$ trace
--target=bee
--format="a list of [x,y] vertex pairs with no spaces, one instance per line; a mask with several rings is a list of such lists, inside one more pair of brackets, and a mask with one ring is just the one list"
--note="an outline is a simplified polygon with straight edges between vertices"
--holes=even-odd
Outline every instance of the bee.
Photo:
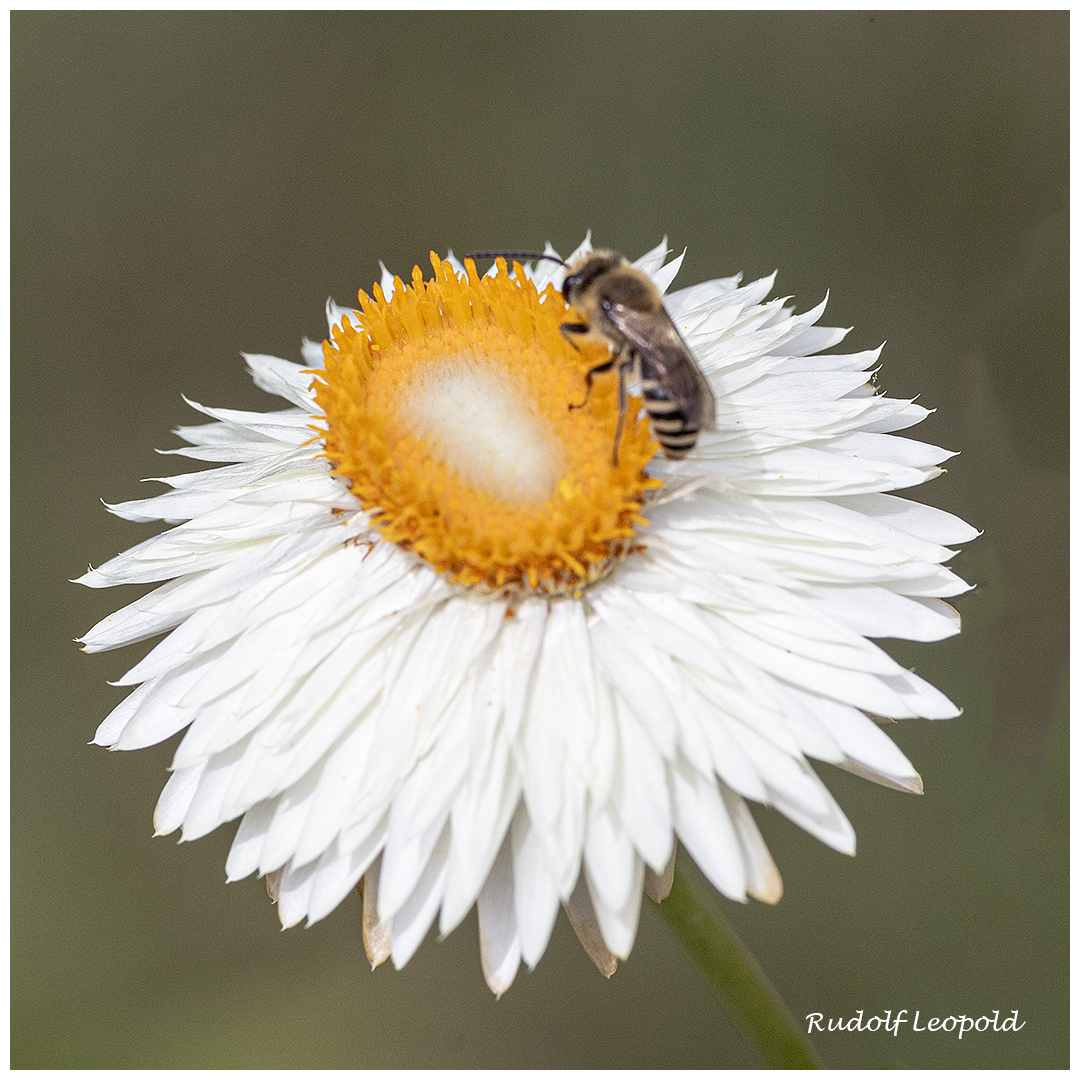
[[646,273],[633,267],[621,254],[608,250],[595,250],[568,264],[554,255],[523,252],[478,252],[469,257],[511,257],[554,260],[568,269],[561,289],[565,302],[582,315],[583,322],[562,322],[560,329],[567,340],[576,345],[578,341],[598,340],[610,346],[611,358],[587,371],[585,399],[571,409],[587,405],[595,376],[616,369],[619,381],[619,416],[613,447],[613,465],[618,466],[618,451],[626,414],[628,377],[640,385],[652,435],[668,459],[681,459],[695,446],[701,430],[713,427],[715,420],[715,401],[710,387],[662,302],[660,291]]

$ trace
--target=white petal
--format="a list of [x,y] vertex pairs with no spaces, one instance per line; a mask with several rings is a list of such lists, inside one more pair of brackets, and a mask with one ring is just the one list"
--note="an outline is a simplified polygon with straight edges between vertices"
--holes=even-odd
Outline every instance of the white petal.
[[624,959],[629,956],[636,934],[643,892],[645,867],[640,858],[633,857],[631,886],[623,903],[619,906],[611,905],[599,888],[589,868],[585,874],[594,911],[605,944],[615,957]]
[[960,618],[955,609],[939,600],[928,598],[909,598],[881,586],[834,586],[828,589],[816,588],[811,593],[815,607],[860,634],[870,637],[889,637],[920,641],[936,641],[960,633]]
[[917,780],[918,774],[905,756],[880,727],[860,711],[830,700],[808,696],[804,700],[808,707],[812,708],[823,725],[827,727],[841,750],[847,757],[870,770],[898,779]]
[[286,929],[297,924],[306,917],[310,904],[311,893],[317,869],[317,864],[310,863],[300,868],[287,867],[282,871],[278,891],[278,914],[282,927]]
[[682,265],[686,253],[685,248],[682,253],[651,274],[652,279],[661,293],[665,293],[677,275]]
[[547,946],[558,910],[559,894],[546,863],[542,841],[530,824],[527,813],[522,805],[514,818],[511,829],[515,912],[523,960],[530,969],[535,967]]
[[742,852],[729,816],[714,780],[702,776],[680,760],[669,767],[672,785],[676,827],[680,839],[693,859],[715,887],[731,899],[744,901],[746,893],[746,873]]
[[783,753],[749,726],[736,722],[731,725],[732,732],[764,781],[767,791],[773,794],[780,793],[789,801],[804,808],[807,813],[818,815],[827,813],[829,805],[826,792],[818,779],[801,758]]
[[257,386],[268,392],[287,399],[301,408],[308,409],[312,406],[313,396],[310,390],[312,377],[301,365],[271,356],[259,354],[243,354]]
[[584,856],[590,883],[594,896],[599,895],[608,908],[618,910],[625,908],[632,892],[641,893],[640,884],[637,880],[639,860],[628,836],[620,827],[606,806],[592,814],[586,833]]
[[[445,817],[437,819],[422,832],[399,842],[393,831],[394,820],[391,816],[391,829],[383,855],[380,871],[378,910],[380,919],[395,918],[395,943],[397,939],[397,916],[419,890],[434,888],[434,881],[428,872],[434,863],[438,862],[440,874],[445,877],[446,854],[449,848],[448,826]],[[420,908],[418,899],[404,916],[402,925],[412,925]],[[446,849],[441,856],[436,857],[436,848],[441,841]],[[430,910],[433,919],[437,904]]]
[[620,698],[616,698],[616,717],[619,739],[617,767],[613,789],[613,801],[620,823],[629,835],[638,853],[649,866],[658,871],[665,866],[671,853],[674,839],[672,823],[671,798],[662,757]]
[[302,341],[301,348],[301,352],[304,362],[304,367],[312,369],[320,369],[324,367],[324,358],[322,346],[322,340],[313,342],[305,337]]
[[206,765],[201,764],[190,768],[173,772],[161,793],[154,814],[155,835],[165,835],[180,827],[199,786]]
[[699,714],[701,727],[709,744],[712,760],[712,768],[727,784],[743,796],[765,802],[767,796],[760,776],[750,759],[728,729],[729,723],[715,706],[711,706],[699,693],[695,692],[687,697],[687,708],[694,708]]
[[[413,892],[393,917],[393,942],[391,956],[396,969],[405,965],[419,946],[431,925],[441,901],[446,872],[446,860],[449,848],[449,838],[448,829],[444,829]],[[380,881],[380,896],[382,892],[382,885]]]
[[120,750],[136,749],[154,744],[170,737],[189,723],[194,715],[194,710],[176,704],[187,688],[200,678],[205,671],[205,663],[196,662],[181,672],[147,682],[129,695],[110,715],[96,733],[94,743]]
[[380,852],[386,838],[386,816],[374,823],[362,842],[345,847],[341,841],[326,851],[320,860],[313,884],[308,913],[308,925],[323,918],[336,908],[344,898],[354,887]]
[[244,815],[233,841],[226,863],[226,879],[231,882],[242,879],[258,870],[260,858],[269,828],[274,816],[276,808],[271,800],[256,805]]
[[[199,782],[183,820],[182,839],[186,841],[197,839],[211,832],[230,818],[222,811],[230,783],[233,779],[233,768],[242,757],[249,741],[245,741],[210,760],[202,770]],[[189,769],[178,770],[185,773],[192,772],[199,766]]]
[[580,605],[566,602],[553,604],[548,619],[532,697],[521,736],[520,758],[524,765],[524,795],[529,817],[541,840],[560,896],[567,897],[577,881],[584,835],[587,766],[595,730],[595,683],[588,662],[591,656]]
[[537,599],[529,599],[522,603],[513,619],[508,620],[499,637],[499,648],[493,662],[501,677],[501,693],[507,739],[512,742],[517,736],[528,708],[548,618],[548,603]]
[[782,893],[782,881],[779,873],[757,826],[744,800],[724,784],[720,783],[720,792],[736,832],[743,855],[746,872],[746,890],[749,895],[766,903],[775,904],[780,900]]
[[466,915],[490,872],[499,846],[505,842],[511,820],[521,794],[521,780],[504,746],[494,752],[490,770],[477,770],[468,776],[454,804],[451,814],[452,841],[446,893],[440,915],[440,933],[449,933]]
[[521,960],[521,947],[517,932],[515,908],[512,843],[507,835],[477,900],[481,961],[485,979],[489,987],[497,996],[501,996],[512,984]]
[[659,244],[633,262],[634,267],[654,277],[663,265],[669,251],[666,235]]
[[[264,842],[259,854],[258,868],[260,873],[265,874],[277,869],[292,859],[297,853],[298,842],[308,819],[315,799],[324,766],[317,765],[295,784],[276,798],[257,803],[255,807],[269,805],[274,806],[274,813],[267,827]],[[295,861],[297,866],[310,862],[311,858],[299,858]],[[250,815],[249,810],[244,820]]]
[[771,792],[771,801],[776,808],[798,826],[828,845],[843,854],[855,855],[855,833],[843,812],[822,784],[822,792],[828,804],[828,811],[821,815],[810,814],[801,806],[775,792]]
[[674,755],[678,723],[671,695],[658,677],[662,654],[637,633],[632,621],[622,612],[604,609],[603,617],[590,624],[590,634],[597,659],[603,667],[612,687],[617,689],[627,704],[650,733],[668,758]]
[[933,543],[943,545],[951,545],[970,541],[979,535],[979,531],[951,514],[932,506],[886,494],[876,493],[867,495],[849,496],[836,501],[852,510],[876,519],[885,521],[893,527]]

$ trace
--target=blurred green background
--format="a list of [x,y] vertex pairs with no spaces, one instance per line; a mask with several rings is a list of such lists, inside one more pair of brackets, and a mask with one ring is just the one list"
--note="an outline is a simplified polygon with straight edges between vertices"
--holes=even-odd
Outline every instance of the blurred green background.
[[430,938],[403,972],[367,969],[355,897],[314,928],[281,933],[261,881],[223,882],[231,827],[193,845],[151,838],[151,814],[173,747],[115,756],[85,744],[122,691],[108,686],[143,650],[84,657],[71,640],[140,591],[100,594],[67,582],[152,531],[110,517],[99,503],[148,495],[139,478],[180,470],[152,448],[177,445],[172,427],[197,421],[180,394],[221,407],[279,408],[249,382],[240,350],[298,358],[301,336],[322,337],[325,297],[347,302],[377,277],[379,258],[402,274],[435,251],[553,244],[567,253],[591,226],[595,242],[638,255],[663,237],[689,252],[677,286],[742,270],[753,278],[779,268],[778,290],[806,310],[831,289],[827,324],[853,326],[852,349],[886,345],[879,385],[938,410],[914,434],[964,453],[916,497],[950,509],[985,530],[953,563],[978,590],[960,599],[965,634],[942,644],[888,646],[966,709],[958,721],[902,723],[889,731],[924,775],[925,797],[908,797],[820,767],[859,833],[857,858],[836,855],[768,810],[757,814],[787,884],[779,907],[724,905],[797,1017],[906,1009],[932,1015],[1020,1009],[1018,1034],[817,1034],[820,1056],[831,1066],[1060,1067],[1068,1064],[1067,414],[1068,13],[269,13],[16,13],[12,16],[12,1065],[24,1067],[661,1067],[756,1066],[648,900],[633,956],[605,983],[561,917],[542,964],[496,1003],[481,978],[474,916],[442,943]]

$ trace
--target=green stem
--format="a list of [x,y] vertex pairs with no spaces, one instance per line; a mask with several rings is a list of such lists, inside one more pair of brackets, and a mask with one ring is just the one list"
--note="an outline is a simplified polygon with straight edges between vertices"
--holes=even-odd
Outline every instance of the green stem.
[[754,958],[729,925],[713,895],[707,899],[689,885],[677,865],[670,894],[660,905],[660,910],[691,955],[739,1033],[753,1045],[770,1068],[784,1069],[821,1067],[801,1033],[794,1018]]

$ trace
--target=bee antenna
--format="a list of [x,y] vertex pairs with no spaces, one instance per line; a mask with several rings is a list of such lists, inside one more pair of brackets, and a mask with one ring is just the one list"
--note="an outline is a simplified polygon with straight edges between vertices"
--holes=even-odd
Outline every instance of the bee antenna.
[[464,258],[520,258],[537,259],[553,261],[565,266],[566,262],[557,256],[543,253],[512,251],[492,251],[488,252],[471,252],[466,254]]

